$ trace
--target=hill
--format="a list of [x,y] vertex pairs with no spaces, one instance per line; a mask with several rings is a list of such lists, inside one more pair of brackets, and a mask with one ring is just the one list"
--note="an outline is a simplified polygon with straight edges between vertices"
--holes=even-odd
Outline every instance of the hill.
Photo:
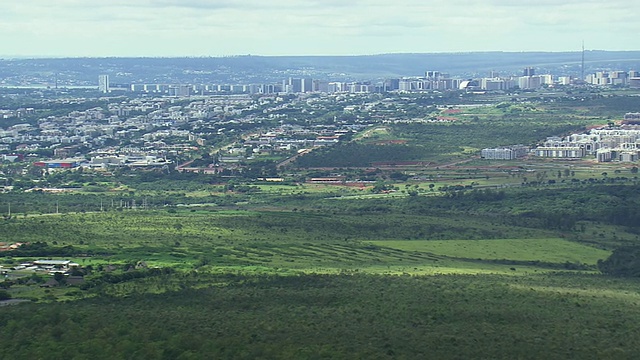
[[[581,52],[494,52],[387,54],[354,56],[256,56],[252,55],[225,57],[177,58],[103,58],[11,59],[0,60],[0,81],[7,85],[24,85],[26,81],[38,83],[53,82],[57,73],[59,83],[96,84],[98,74],[110,74],[112,83],[217,83],[241,83],[278,82],[289,76],[308,76],[319,79],[343,80],[366,80],[406,76],[420,76],[427,70],[436,70],[459,77],[488,76],[488,71],[497,70],[502,75],[520,74],[522,67],[535,66],[536,72],[578,76],[580,72]],[[625,70],[640,69],[640,51],[588,51],[585,55],[585,73],[602,69]]]

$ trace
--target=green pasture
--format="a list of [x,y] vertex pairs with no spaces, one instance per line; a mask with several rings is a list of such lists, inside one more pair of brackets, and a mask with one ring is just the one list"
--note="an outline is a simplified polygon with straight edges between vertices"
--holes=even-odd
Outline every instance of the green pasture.
[[[568,270],[562,265],[567,262],[592,265],[600,258],[606,258],[610,253],[560,239],[498,240],[407,240],[403,241],[393,240],[391,234],[381,233],[378,238],[389,238],[385,241],[338,240],[328,231],[321,237],[313,233],[299,234],[292,228],[283,233],[281,229],[256,233],[249,223],[262,221],[255,214],[243,212],[230,212],[218,215],[218,221],[227,222],[226,226],[205,225],[205,221],[193,221],[199,217],[212,221],[213,217],[190,214],[191,224],[186,222],[180,230],[170,229],[172,217],[145,220],[146,224],[138,224],[135,232],[123,224],[118,235],[128,236],[128,241],[115,235],[107,236],[94,233],[94,240],[77,242],[72,246],[82,249],[98,251],[98,255],[87,257],[66,257],[84,266],[93,265],[136,263],[142,260],[152,267],[170,267],[184,271],[198,270],[209,272],[224,269],[228,271],[280,273],[318,273],[337,274],[345,271],[353,273],[430,275],[439,274],[495,274],[518,275],[529,273]],[[21,262],[30,258],[14,258],[12,262]],[[334,223],[322,225],[338,227],[343,225]],[[197,225],[204,227],[197,232],[192,228]],[[506,262],[495,262],[491,260],[509,260]],[[239,223],[237,216],[246,219]],[[243,229],[236,228],[240,224]]]
[[256,185],[261,191],[267,194],[288,195],[313,194],[317,194],[339,192],[352,192],[357,191],[355,188],[346,186],[339,184],[326,184],[306,183],[302,183],[299,185],[290,185],[268,184],[262,184]]
[[578,243],[562,239],[495,239],[493,240],[448,240],[440,241],[436,240],[430,241],[371,241],[370,243],[381,246],[406,251],[412,251],[456,258],[490,260],[537,261],[555,263],[565,263],[565,262],[595,265],[599,259],[605,260],[612,252],[594,248]]
[[[212,209],[195,212],[188,209],[178,209],[172,213],[168,211],[130,211],[21,217],[0,223],[2,241],[13,242],[39,241],[61,246],[68,245],[109,249],[130,248],[142,246],[159,247],[167,246],[205,248],[217,245],[234,244],[239,242],[260,243],[340,242],[363,240],[391,240],[401,238],[411,239],[510,238],[535,238],[545,234],[544,230],[521,228],[506,225],[488,224],[482,219],[469,218],[464,216],[444,217],[395,213],[375,213],[359,215],[355,207],[352,213],[346,212],[335,216],[330,210],[318,211],[231,211],[221,211]],[[348,202],[345,206],[359,206]]]
[[[36,216],[14,219],[0,223],[4,241],[45,242],[50,246],[60,248],[72,246],[76,255],[66,256],[84,266],[111,263],[133,263],[144,260],[149,266],[170,267],[184,270],[199,269],[208,271],[221,268],[252,268],[287,269],[304,272],[339,272],[343,269],[376,273],[401,273],[424,274],[447,273],[510,273],[510,266],[477,260],[512,259],[520,261],[573,262],[593,264],[597,259],[606,257],[606,252],[594,249],[590,256],[573,257],[579,247],[586,255],[588,247],[563,241],[564,248],[551,241],[530,240],[540,245],[535,252],[526,256],[520,245],[504,240],[485,241],[493,248],[469,245],[486,243],[478,239],[467,243],[457,240],[435,241],[439,239],[458,239],[466,237],[473,239],[502,238],[506,235],[535,239],[548,234],[541,230],[519,228],[501,224],[487,224],[483,220],[453,217],[448,218],[403,214],[334,215],[329,212],[321,213],[299,211],[187,210],[179,209],[175,212],[161,211],[138,211]],[[556,244],[552,251],[570,253],[564,257],[552,258],[542,250],[551,244]],[[518,268],[524,271],[524,267],[535,270],[535,264],[519,264]],[[518,256],[509,256],[510,249],[519,250]],[[9,264],[27,259],[14,258]]]

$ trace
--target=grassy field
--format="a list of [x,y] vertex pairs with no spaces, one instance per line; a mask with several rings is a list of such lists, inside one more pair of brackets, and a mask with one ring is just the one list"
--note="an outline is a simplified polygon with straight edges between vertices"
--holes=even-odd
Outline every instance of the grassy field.
[[450,257],[474,259],[491,260],[538,261],[562,264],[566,262],[591,264],[595,265],[598,260],[607,258],[611,252],[591,247],[562,239],[495,239],[493,240],[461,240],[429,241],[376,241],[370,242],[376,245],[406,251],[413,251]]
[[[142,261],[153,267],[172,268],[181,271],[262,273],[281,274],[321,273],[329,274],[354,273],[427,275],[432,274],[500,274],[517,275],[539,272],[576,271],[594,272],[597,260],[607,258],[611,252],[554,237],[554,232],[489,223],[481,219],[401,214],[334,215],[330,212],[217,210],[182,209],[175,211],[135,211],[35,216],[14,219],[0,223],[0,229],[8,242],[41,241],[58,248],[71,247],[76,251],[71,255],[57,258],[70,259],[82,265],[133,264]],[[32,289],[22,295],[39,299],[49,294],[65,299],[66,291]],[[30,258],[18,257],[0,258],[5,267],[39,257],[35,255]],[[505,235],[519,238],[503,239]],[[23,290],[15,290],[18,296]]]

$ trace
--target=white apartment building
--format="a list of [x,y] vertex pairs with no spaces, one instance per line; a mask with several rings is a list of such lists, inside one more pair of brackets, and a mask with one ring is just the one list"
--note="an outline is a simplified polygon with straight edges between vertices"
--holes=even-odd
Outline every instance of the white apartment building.
[[512,146],[498,148],[486,148],[481,150],[481,158],[489,160],[511,160],[523,157],[529,152],[529,148],[523,145],[516,145]]

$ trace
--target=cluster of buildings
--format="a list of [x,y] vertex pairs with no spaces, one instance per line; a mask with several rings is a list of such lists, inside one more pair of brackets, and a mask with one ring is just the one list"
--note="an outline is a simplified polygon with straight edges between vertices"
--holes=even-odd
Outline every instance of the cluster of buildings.
[[393,86],[393,81],[377,85],[370,82],[332,82],[308,78],[296,78],[290,77],[281,83],[263,84],[203,84],[187,85],[181,84],[177,85],[173,84],[131,84],[129,90],[135,93],[161,94],[171,96],[184,96],[218,94],[257,94],[316,93],[339,93],[343,92],[358,93],[369,93],[398,90],[397,80],[395,90]]
[[51,275],[63,275],[62,279],[58,280],[54,277],[49,279],[45,282],[41,283],[33,278],[29,279],[25,284],[30,285],[41,284],[38,286],[46,288],[56,287],[64,284],[68,286],[77,286],[83,284],[85,280],[83,275],[72,275],[75,269],[81,269],[80,265],[69,260],[36,260],[22,263],[8,268],[0,267],[0,273],[7,278],[16,277],[22,277],[29,272],[46,274]]
[[571,134],[565,137],[549,137],[539,146],[533,149],[520,145],[492,148],[481,149],[481,158],[489,160],[511,160],[531,155],[543,158],[566,159],[580,159],[591,157],[600,162],[610,162],[614,161],[625,162],[635,162],[640,160],[640,113],[627,113],[621,126],[613,127],[609,126],[590,130],[586,133]]
[[125,164],[132,166],[156,166],[167,164],[166,157],[185,151],[191,151],[196,146],[201,146],[205,143],[204,137],[224,134],[225,121],[215,122],[218,128],[214,134],[208,134],[197,131],[198,127],[208,126],[211,119],[237,116],[244,111],[253,111],[259,106],[247,94],[238,96],[213,96],[176,105],[169,98],[132,99],[111,103],[104,107],[91,108],[83,111],[72,111],[67,114],[40,118],[35,122],[15,124],[0,130],[0,150],[3,160],[12,162],[22,160],[25,155],[52,153],[55,161],[37,163],[35,165],[50,168],[81,167],[75,157],[95,156],[91,166]]
[[424,77],[416,78],[404,78],[399,80],[398,88],[391,90],[406,91],[435,90],[439,91],[448,90],[492,91],[503,91],[515,89],[537,89],[543,86],[548,85],[560,84],[567,85],[571,83],[571,78],[567,77],[554,78],[551,74],[535,75],[535,68],[524,68],[522,76],[516,76],[500,77],[497,72],[491,71],[488,77],[476,79],[458,79],[452,78],[447,74],[434,71],[427,71]]
[[[291,154],[301,154],[309,151],[310,149],[337,144],[342,136],[360,129],[364,126],[352,125],[318,125],[311,127],[307,127],[295,125],[284,125],[249,135],[243,141],[234,143],[229,147],[219,151],[209,164],[205,164],[205,167],[188,164],[176,167],[179,172],[222,173],[226,170],[239,170],[247,160],[251,160],[258,155],[276,155],[280,153]],[[291,159],[282,161],[279,166],[285,165]]]
[[[546,86],[586,83],[599,86],[622,85],[640,87],[640,71],[601,71],[585,76],[585,80],[564,76],[554,76],[550,74],[536,74],[534,68],[528,67],[523,69],[522,74],[502,77],[492,70],[488,77],[472,79],[452,78],[449,74],[436,71],[426,71],[424,76],[396,78],[375,82],[366,81],[362,82],[336,82],[314,79],[307,77],[295,78],[291,76],[280,83],[264,84],[200,84],[194,85],[186,84],[131,84],[129,90],[135,93],[148,93],[163,94],[171,96],[182,96],[212,94],[260,94],[305,93],[317,92],[324,93],[378,93],[391,91],[410,92],[457,90],[502,91],[517,89],[536,89]],[[110,92],[108,75],[99,75],[99,92]]]
[[81,167],[96,169],[106,169],[120,167],[143,168],[151,168],[168,166],[172,164],[172,161],[166,158],[153,155],[143,155],[110,154],[112,155],[102,155],[92,156],[89,161],[83,157],[60,159],[37,161],[33,163],[34,166],[46,169],[71,169]]
[[587,75],[584,81],[592,85],[607,86],[623,86],[640,87],[640,71],[631,71],[627,72],[623,71],[600,71],[595,73]]
[[[0,128],[0,154],[3,161],[31,163],[43,173],[76,168],[111,169],[119,167],[171,169],[178,159],[188,159],[190,155],[180,156],[218,143],[222,139],[226,142],[253,128],[263,128],[260,132],[251,136],[244,135],[241,141],[222,151],[212,164],[241,164],[253,156],[289,153],[337,143],[342,135],[376,120],[353,115],[349,122],[336,121],[336,115],[326,119],[327,124],[309,123],[306,119],[326,111],[328,105],[351,115],[356,108],[366,111],[386,105],[378,100],[371,102],[362,94],[330,94],[326,96],[311,94],[293,97],[280,94],[253,96],[244,94],[171,98],[167,96],[111,99],[103,106],[52,116]],[[290,86],[306,86],[307,82],[291,81]],[[265,122],[280,125],[264,127]],[[299,122],[291,116],[302,116]],[[285,124],[280,118],[290,120]]]
[[26,262],[15,266],[11,270],[37,271],[46,272],[51,273],[49,274],[61,273],[65,274],[71,271],[71,269],[79,267],[80,265],[69,260],[35,260],[37,261]]
[[[2,160],[12,162],[30,158],[38,168],[57,169],[82,167],[104,169],[117,167],[152,168],[171,166],[178,155],[235,138],[251,129],[263,129],[253,136],[243,135],[242,140],[219,154],[215,164],[237,164],[255,155],[302,151],[337,143],[342,135],[373,123],[437,121],[455,121],[455,113],[426,117],[413,97],[405,96],[401,92],[459,89],[486,91],[534,88],[546,85],[573,82],[571,78],[555,78],[548,74],[537,75],[534,68],[525,68],[520,76],[500,77],[494,72],[486,78],[472,80],[454,79],[449,74],[427,70],[423,77],[388,79],[377,83],[361,82],[328,82],[307,77],[289,78],[278,84],[235,87],[219,85],[132,85],[132,90],[154,93],[159,95],[130,98],[103,98],[105,105],[60,115],[42,117],[35,121],[33,117],[38,112],[32,109],[0,110],[0,115],[27,116],[29,120],[0,129],[0,153]],[[636,147],[639,142],[632,124],[640,120],[640,114],[632,113],[624,117],[628,124],[618,129],[600,129],[588,134],[575,134],[567,139],[551,138],[532,152],[522,145],[482,150],[482,157],[486,159],[507,160],[519,158],[528,154],[553,158],[580,158],[592,155],[602,161],[633,161],[638,158]],[[56,99],[46,101],[64,101],[55,107],[81,108],[86,99]],[[109,76],[104,74],[99,80],[101,92],[110,92]],[[626,78],[619,72],[612,72],[605,77],[609,80]],[[205,96],[188,96],[198,91],[213,93]],[[373,92],[392,92],[384,96],[369,94]],[[628,85],[636,73],[627,73]]]
[[350,132],[354,127],[344,126],[314,126],[314,128],[298,126],[283,126],[266,132],[253,135],[247,140],[243,142],[243,147],[250,147],[256,152],[279,150],[297,150],[305,148],[332,145],[338,142],[340,137]]
[[572,134],[563,138],[559,137],[550,137],[540,146],[534,149],[534,154],[539,157],[548,158],[554,158],[577,159],[588,157],[593,157],[599,162],[621,161],[622,162],[634,162],[640,160],[640,125],[634,124],[624,124],[618,127],[610,127],[593,129],[586,133],[578,134]]
[[20,118],[26,115],[30,115],[35,113],[35,109],[33,108],[18,108],[20,109],[12,110],[4,110],[0,109],[0,119],[19,118]]

